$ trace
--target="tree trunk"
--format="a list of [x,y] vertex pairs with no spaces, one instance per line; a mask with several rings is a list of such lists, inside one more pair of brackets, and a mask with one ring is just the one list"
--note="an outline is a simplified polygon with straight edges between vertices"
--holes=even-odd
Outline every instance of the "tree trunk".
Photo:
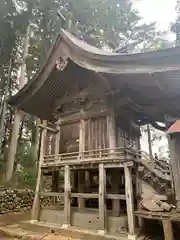
[[[14,122],[12,130],[12,134],[10,143],[9,150],[7,158],[6,173],[6,181],[10,181],[13,173],[15,157],[17,146],[18,138],[19,134],[19,130],[21,121],[21,112],[18,110],[16,110],[14,118]],[[25,40],[24,47],[23,59],[21,67],[21,71],[19,81],[19,89],[20,89],[24,86],[25,82],[26,63],[26,59],[28,55],[29,40],[30,30],[30,23],[27,27]]]

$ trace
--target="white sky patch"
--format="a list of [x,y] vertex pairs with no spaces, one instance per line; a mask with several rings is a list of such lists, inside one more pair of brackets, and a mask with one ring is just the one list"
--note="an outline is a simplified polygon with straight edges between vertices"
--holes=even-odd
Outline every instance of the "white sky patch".
[[157,24],[157,28],[163,30],[168,30],[170,23],[174,22],[176,18],[176,11],[175,9],[177,0],[134,0],[134,5],[139,11],[141,16],[144,18],[145,22],[152,22],[156,21]]

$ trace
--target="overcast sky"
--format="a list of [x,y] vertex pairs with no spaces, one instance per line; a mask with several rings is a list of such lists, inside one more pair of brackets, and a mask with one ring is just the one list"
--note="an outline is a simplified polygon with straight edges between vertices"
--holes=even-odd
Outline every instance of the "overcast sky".
[[157,23],[157,27],[163,30],[167,30],[169,26],[169,24],[175,20],[176,16],[176,12],[175,8],[177,0],[134,0],[136,6],[140,12],[141,16],[148,22],[151,22],[156,21]]

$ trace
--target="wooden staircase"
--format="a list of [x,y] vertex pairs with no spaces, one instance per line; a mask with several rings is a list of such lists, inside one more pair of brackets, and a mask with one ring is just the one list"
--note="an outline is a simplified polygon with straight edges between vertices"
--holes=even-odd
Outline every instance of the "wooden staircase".
[[155,160],[149,157],[143,157],[143,153],[140,158],[137,161],[139,177],[141,179],[145,182],[149,184],[153,189],[155,189],[158,194],[162,194],[168,196],[172,195],[173,193],[172,187],[171,184],[171,179],[170,168],[171,168],[169,164],[163,161],[159,160],[155,161]]

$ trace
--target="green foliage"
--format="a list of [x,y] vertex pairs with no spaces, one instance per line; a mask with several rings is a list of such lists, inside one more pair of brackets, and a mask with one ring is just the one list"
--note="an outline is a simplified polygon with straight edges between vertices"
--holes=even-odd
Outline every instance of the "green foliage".
[[71,20],[71,31],[80,38],[93,45],[100,47],[104,47],[106,44],[110,49],[125,48],[129,51],[132,51],[136,47],[143,43],[145,45],[152,41],[157,34],[155,30],[155,23],[149,24],[145,24],[141,22],[141,18],[137,10],[134,9],[132,4],[127,1],[122,1],[114,0],[116,1],[102,0],[89,0],[85,1],[81,0],[77,2],[70,0],[63,0],[62,3],[61,12],[65,15],[67,19]]
[[176,9],[177,11],[177,17],[175,22],[171,24],[171,30],[174,34],[175,32],[176,38],[176,43],[179,44],[180,44],[180,1],[178,0],[177,1]]

